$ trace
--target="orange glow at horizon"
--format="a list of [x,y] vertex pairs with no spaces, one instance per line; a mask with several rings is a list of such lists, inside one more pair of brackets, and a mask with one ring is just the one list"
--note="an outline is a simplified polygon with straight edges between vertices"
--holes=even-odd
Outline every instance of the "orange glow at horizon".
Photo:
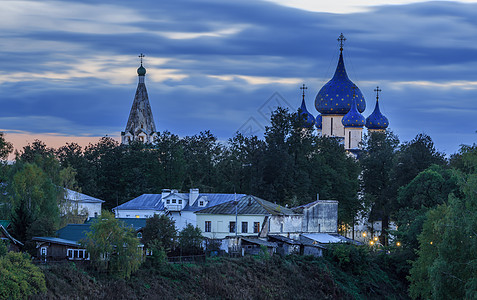
[[[66,136],[60,135],[53,133],[49,133],[37,134],[26,132],[13,132],[5,130],[4,135],[5,140],[13,144],[14,150],[12,154],[11,153],[7,160],[15,160],[15,151],[21,152],[24,146],[32,143],[36,140],[39,140],[45,143],[47,147],[54,148],[56,149],[69,143],[76,143],[83,148],[88,145],[97,143],[103,136]],[[115,134],[107,135],[115,140],[120,141],[119,137],[119,133]]]

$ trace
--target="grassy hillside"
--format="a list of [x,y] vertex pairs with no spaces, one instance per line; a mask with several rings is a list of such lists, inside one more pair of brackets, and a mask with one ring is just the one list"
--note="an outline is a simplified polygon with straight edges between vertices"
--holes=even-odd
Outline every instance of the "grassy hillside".
[[201,264],[162,264],[155,267],[147,263],[127,280],[121,280],[84,271],[74,264],[63,264],[44,267],[48,290],[46,294],[38,295],[37,298],[64,299],[84,298],[97,299],[210,299],[385,299],[406,299],[406,288],[396,279],[391,278],[374,263],[366,263],[363,268],[350,268],[334,258],[290,257],[284,259],[275,257],[269,259],[246,257],[237,259],[226,258],[210,259]]

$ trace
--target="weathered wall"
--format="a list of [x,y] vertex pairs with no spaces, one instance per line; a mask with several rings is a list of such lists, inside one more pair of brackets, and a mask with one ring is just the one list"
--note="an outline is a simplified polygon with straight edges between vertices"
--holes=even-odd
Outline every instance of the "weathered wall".
[[313,232],[336,233],[338,224],[338,201],[330,200],[319,200],[316,204],[310,207],[303,210],[303,232],[313,233]]

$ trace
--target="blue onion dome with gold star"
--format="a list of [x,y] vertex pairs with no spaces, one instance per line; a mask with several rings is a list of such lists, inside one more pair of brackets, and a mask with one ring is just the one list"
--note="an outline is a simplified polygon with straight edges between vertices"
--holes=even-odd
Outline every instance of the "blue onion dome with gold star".
[[320,130],[322,130],[322,115],[320,114],[318,115],[317,115],[315,123],[315,127]]
[[347,114],[342,118],[342,123],[344,127],[362,127],[366,124],[366,120],[357,109],[356,98],[352,98],[351,108]]
[[379,103],[379,92],[381,91],[378,86],[375,90],[377,92],[376,99],[376,105],[374,111],[366,119],[366,126],[368,129],[377,130],[382,130],[386,129],[389,125],[389,122],[387,118],[380,112]]
[[[346,40],[342,33],[338,39],[340,42],[340,54],[338,64],[333,78],[324,85],[318,93],[315,100],[315,108],[322,114],[327,115],[331,115],[335,114],[339,115],[343,115],[350,112],[353,95],[353,86],[356,86],[348,77],[345,67],[343,57],[343,42]],[[355,94],[358,112],[364,112],[366,105],[365,100],[360,90],[356,87]]]
[[299,115],[304,122],[303,125],[303,127],[307,128],[311,128],[315,123],[315,119],[313,115],[310,113],[308,111],[306,107],[305,100],[305,89],[307,89],[307,88],[303,83],[303,86],[299,88],[303,90],[302,98],[302,102],[301,106],[298,111]]

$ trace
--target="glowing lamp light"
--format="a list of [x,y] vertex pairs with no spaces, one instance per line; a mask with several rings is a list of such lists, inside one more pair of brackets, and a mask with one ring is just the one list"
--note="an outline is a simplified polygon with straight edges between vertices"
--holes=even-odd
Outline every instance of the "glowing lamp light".
[[397,247],[400,247],[401,245],[400,241],[399,243],[398,241],[396,244]]
[[378,241],[378,237],[376,236],[372,239],[374,239],[374,241]]
[[364,237],[366,237],[366,232],[363,232],[362,235]]
[[369,241],[370,245],[374,245],[374,241],[370,241],[370,243]]

